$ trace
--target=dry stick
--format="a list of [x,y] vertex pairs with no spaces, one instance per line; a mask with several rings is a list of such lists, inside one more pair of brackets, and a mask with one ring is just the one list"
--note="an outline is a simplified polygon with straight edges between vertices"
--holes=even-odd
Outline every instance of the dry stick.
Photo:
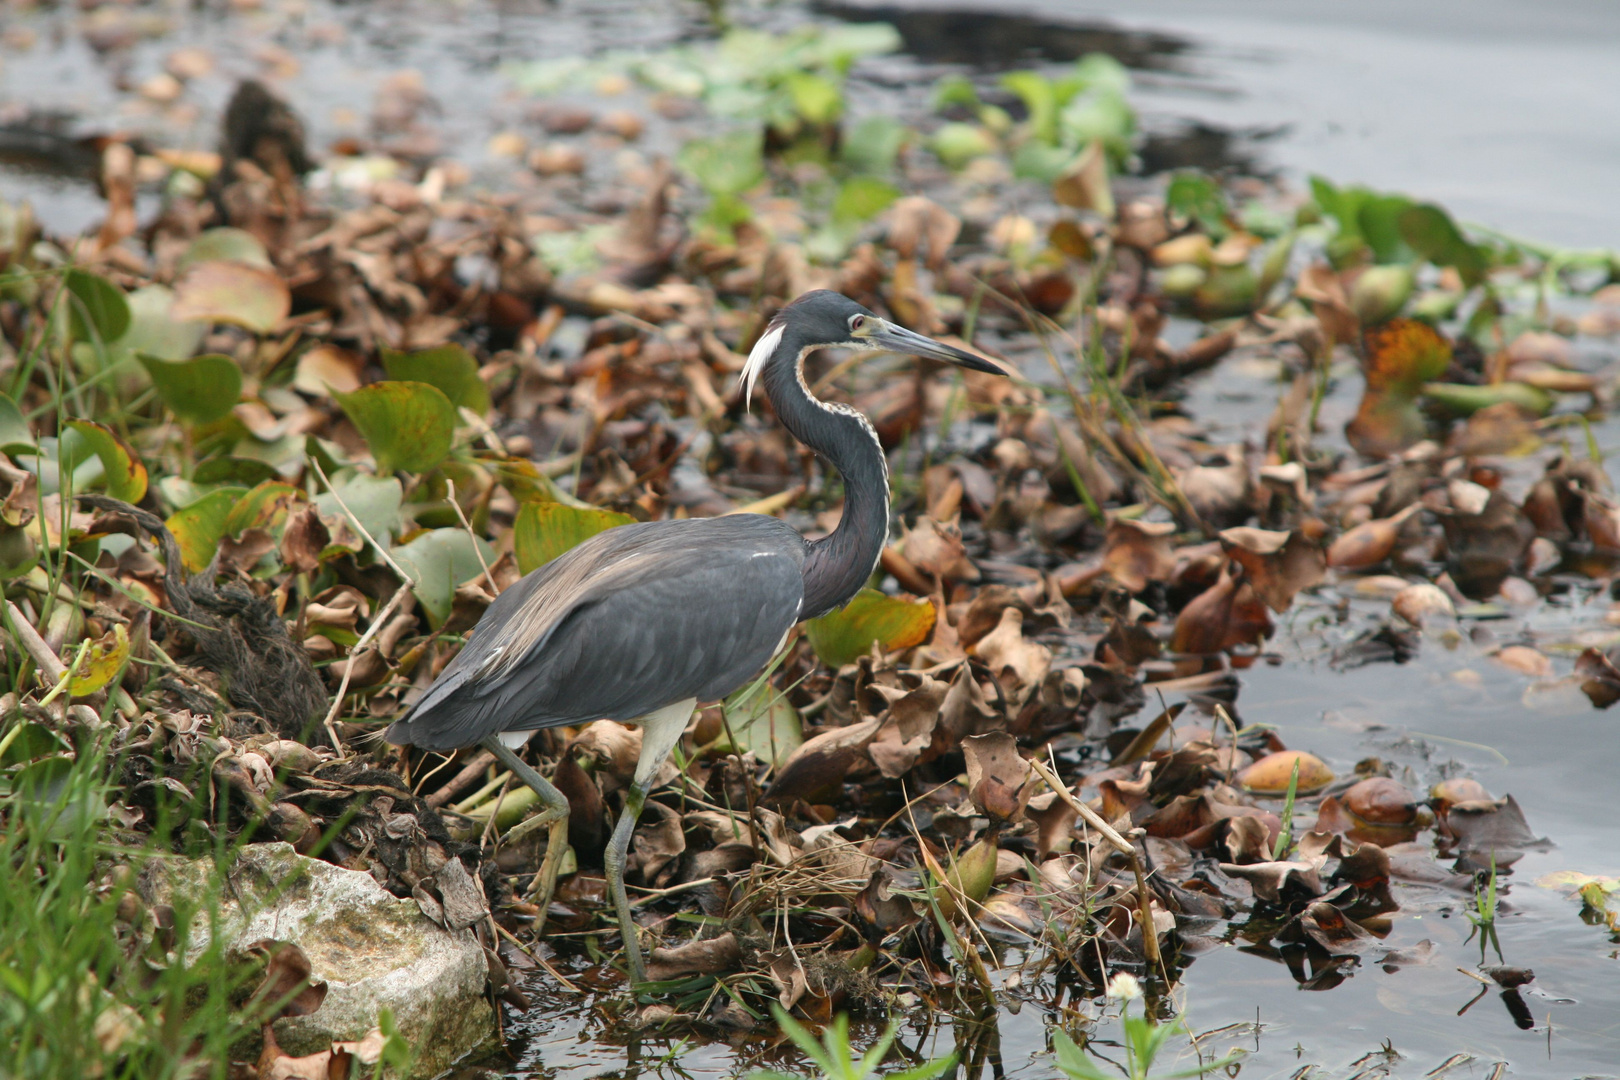
[[1141,924],[1145,957],[1149,962],[1164,971],[1151,913],[1150,893],[1147,888],[1139,854],[1134,845],[1087,805],[1076,798],[1062,780],[1041,759],[1030,759],[1030,764],[1049,786],[1091,826],[1096,829],[1122,853],[1128,854],[1135,877],[1139,899],[1139,920]]
[[435,808],[441,808],[474,783],[495,761],[493,754],[487,751],[482,751],[468,762],[464,767],[440,788],[426,796],[425,800],[428,805]]
[[68,669],[31,623],[29,623],[14,603],[8,600],[6,607],[13,631],[19,642],[49,683],[53,685],[61,681]]
[[479,543],[479,538],[472,528],[457,499],[453,480],[447,478],[446,482],[449,502],[459,522],[472,539],[474,552],[479,562],[492,596],[498,596],[500,592]]

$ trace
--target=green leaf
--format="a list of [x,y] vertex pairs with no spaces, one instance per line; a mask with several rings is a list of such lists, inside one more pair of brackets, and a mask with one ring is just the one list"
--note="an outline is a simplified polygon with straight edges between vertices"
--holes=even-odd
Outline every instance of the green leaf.
[[1016,94],[1022,101],[1027,111],[1029,129],[1034,138],[1050,145],[1058,140],[1057,112],[1058,105],[1052,81],[1037,72],[1026,70],[1012,72],[1002,77],[1001,85]]
[[399,480],[392,476],[379,478],[357,473],[345,483],[334,483],[335,491],[324,492],[315,498],[315,504],[322,515],[348,521],[344,505],[378,543],[388,546],[400,523],[400,510],[403,499],[403,489]]
[[555,502],[530,503],[522,505],[513,527],[514,553],[520,573],[526,574],[550,561],[591,536],[611,528],[633,523],[635,519],[625,514],[594,508],[582,509]]
[[1060,1030],[1053,1030],[1054,1059],[1059,1070],[1074,1080],[1117,1080],[1093,1063],[1090,1057],[1076,1045],[1066,1033]]
[[764,178],[762,143],[759,134],[753,131],[740,131],[731,134],[691,141],[684,145],[676,157],[679,166],[694,177],[710,195],[739,195],[760,183]]
[[145,496],[148,483],[147,470],[139,458],[110,428],[85,420],[70,420],[63,426],[75,432],[91,452],[101,460],[104,472],[106,494],[126,502],[137,503]]
[[411,381],[389,381],[363,387],[351,393],[334,392],[334,397],[365,439],[375,459],[380,474],[389,475],[401,469],[420,473],[431,469],[446,457],[451,449],[457,418],[455,408],[443,391],[427,383]]
[[79,341],[89,341],[96,338],[105,343],[110,343],[123,336],[130,326],[131,316],[129,305],[122,290],[103,277],[77,268],[65,271],[63,283],[73,298],[69,305],[71,333]]
[[301,501],[305,495],[300,488],[280,480],[270,480],[254,486],[233,505],[224,523],[224,535],[236,537],[245,529],[257,527],[277,532],[284,525],[293,503]]
[[227,521],[234,505],[247,492],[241,488],[220,488],[169,516],[166,523],[180,550],[183,565],[189,573],[198,573],[205,569],[213,558],[221,541],[226,534]]
[[210,260],[194,264],[182,274],[175,286],[175,301],[170,315],[177,320],[236,325],[256,334],[268,334],[280,326],[290,312],[291,300],[287,286],[273,270],[236,261]]
[[482,417],[491,407],[490,391],[480,376],[478,363],[465,348],[458,344],[451,343],[435,348],[406,353],[386,348],[382,350],[383,364],[391,379],[425,383],[440,389],[455,407],[467,407]]
[[1367,196],[1358,209],[1358,221],[1361,233],[1372,250],[1375,261],[1381,264],[1405,263],[1412,261],[1413,251],[1403,238],[1399,222],[1402,216],[1412,205],[1409,199],[1396,195],[1374,195]]
[[9,395],[0,392],[0,451],[9,446],[19,445],[34,446],[34,435],[19,407]]
[[148,285],[133,291],[126,297],[131,313],[130,329],[115,343],[120,360],[142,353],[169,361],[183,360],[194,355],[208,327],[201,322],[176,320],[172,315],[174,300],[173,291],[162,285]]
[[803,72],[794,72],[787,77],[785,85],[796,112],[802,119],[813,124],[824,125],[834,123],[842,114],[844,105],[842,91],[837,84],[822,76]]
[[160,398],[178,418],[196,424],[210,423],[228,416],[241,397],[242,377],[238,363],[231,357],[221,354],[208,354],[187,360],[171,361],[140,352],[136,356],[151,378]]
[[922,643],[933,629],[936,611],[930,601],[913,601],[887,596],[875,590],[863,589],[842,609],[809,621],[806,625],[808,639],[823,662],[835,668],[850,663],[868,652],[875,640],[886,652]]
[[122,673],[130,657],[131,643],[124,625],[120,623],[114,625],[114,641],[107,645],[96,643],[92,644],[86,657],[79,665],[77,671],[70,680],[69,691],[75,697],[87,696],[105,688]]
[[72,746],[47,725],[32,722],[20,721],[21,729],[8,729],[0,740],[8,743],[0,754],[0,766],[12,766],[50,755],[58,755],[72,750]]
[[986,131],[975,125],[957,122],[943,124],[929,140],[929,148],[951,169],[960,169],[973,159],[995,153],[997,143]]
[[1189,170],[1176,173],[1168,185],[1166,193],[1166,205],[1171,212],[1197,222],[1204,232],[1219,241],[1230,231],[1229,221],[1230,215],[1225,196],[1219,183],[1213,178],[1201,172]]
[[415,594],[434,627],[441,626],[450,613],[456,587],[483,573],[477,550],[482,550],[486,561],[494,563],[493,548],[480,539],[476,551],[473,537],[460,527],[427,530],[408,543],[394,548],[390,554],[415,580]]
[[1435,265],[1455,267],[1466,286],[1471,287],[1483,281],[1488,266],[1484,250],[1467,241],[1449,215],[1440,207],[1428,204],[1419,204],[1408,208],[1399,215],[1399,231],[1414,252]]
[[789,702],[767,683],[750,694],[745,689],[724,703],[726,722],[738,745],[733,748],[739,752],[752,751],[757,759],[770,762],[779,769],[804,741],[801,717]]
[[38,561],[38,547],[29,527],[0,523],[0,580],[9,580],[22,576],[35,567]]
[[176,264],[176,269],[181,272],[199,263],[222,260],[271,269],[272,263],[262,242],[252,234],[244,230],[230,227],[221,227],[204,231],[193,240]]
[[263,460],[245,457],[219,457],[198,463],[191,475],[192,482],[199,485],[228,484],[251,487],[279,478],[281,474],[272,466]]
[[864,118],[850,126],[845,133],[840,149],[840,155],[846,163],[859,172],[878,174],[887,174],[895,168],[901,148],[909,134],[908,129],[891,117],[876,115]]
[[842,223],[865,222],[875,217],[900,197],[900,190],[886,181],[874,177],[856,176],[846,181],[840,188],[832,209],[832,220]]

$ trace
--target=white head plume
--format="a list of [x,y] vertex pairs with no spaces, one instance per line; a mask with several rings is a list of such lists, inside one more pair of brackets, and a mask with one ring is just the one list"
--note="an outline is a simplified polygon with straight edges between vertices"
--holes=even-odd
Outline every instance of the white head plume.
[[745,409],[750,408],[752,391],[765,364],[777,348],[785,330],[785,323],[779,320],[774,320],[751,350],[741,374],[741,379],[745,389]]

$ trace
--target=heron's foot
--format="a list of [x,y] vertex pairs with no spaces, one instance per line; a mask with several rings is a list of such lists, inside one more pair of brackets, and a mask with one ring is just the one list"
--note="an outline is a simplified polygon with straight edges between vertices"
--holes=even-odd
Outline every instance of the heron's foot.
[[527,894],[527,899],[540,909],[533,927],[536,937],[543,933],[550,903],[553,898],[564,854],[568,848],[568,815],[566,807],[559,813],[549,807],[536,817],[550,817],[546,850],[539,870],[532,879]]

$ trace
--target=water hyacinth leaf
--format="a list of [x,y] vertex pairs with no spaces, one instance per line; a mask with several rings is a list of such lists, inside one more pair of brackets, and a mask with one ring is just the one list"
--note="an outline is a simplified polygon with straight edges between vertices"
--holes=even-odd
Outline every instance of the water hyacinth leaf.
[[121,674],[129,659],[131,644],[125,625],[116,623],[111,634],[92,644],[70,681],[69,692],[76,697],[83,697],[104,689]]
[[882,174],[890,172],[895,168],[900,151],[908,136],[908,130],[893,118],[885,116],[869,116],[853,124],[845,134],[840,149],[841,158],[859,173]]
[[400,523],[400,511],[403,500],[403,489],[399,480],[393,476],[377,477],[357,473],[345,482],[334,482],[334,491],[323,492],[315,498],[315,504],[322,516],[347,521],[345,507],[371,536],[386,546]]
[[839,86],[830,79],[816,74],[804,72],[792,72],[785,81],[785,86],[796,113],[807,122],[819,125],[832,124],[842,115],[844,105],[843,95]]
[[1422,389],[1422,395],[1455,415],[1468,416],[1482,409],[1509,402],[1526,413],[1536,416],[1543,416],[1553,407],[1554,399],[1547,391],[1519,382],[1503,382],[1483,385],[1444,383],[1428,383]]
[[176,265],[177,270],[182,272],[196,264],[213,261],[227,261],[270,270],[273,265],[263,243],[254,235],[244,230],[230,227],[221,227],[205,231],[196,237],[181,256]]
[[1015,71],[1003,76],[1001,80],[1002,86],[1017,95],[1025,106],[1028,118],[1029,131],[1033,137],[1048,144],[1056,143],[1058,136],[1058,103],[1053,81],[1034,71]]
[[63,284],[72,297],[69,306],[71,331],[74,338],[80,341],[100,340],[105,343],[116,341],[129,329],[131,318],[130,308],[122,290],[101,276],[75,268],[64,272]]
[[75,433],[85,446],[99,458],[103,467],[105,490],[109,496],[126,502],[137,503],[144,497],[148,484],[148,473],[140,459],[110,428],[85,420],[70,420],[63,426]]
[[303,500],[303,493],[300,488],[280,480],[268,480],[253,487],[232,507],[225,522],[225,535],[236,536],[248,528],[264,528],[276,533],[284,524],[294,503]]
[[1441,208],[1427,203],[1406,208],[1399,216],[1399,231],[1413,251],[1430,262],[1440,266],[1450,266],[1456,269],[1465,286],[1471,287],[1483,281],[1487,267],[1486,253],[1479,247],[1467,241],[1449,215]]
[[268,334],[280,326],[290,312],[291,300],[287,286],[275,272],[266,268],[229,260],[210,260],[192,265],[181,276],[175,286],[175,302],[170,314],[176,319],[235,325],[257,334]]
[[210,423],[228,416],[240,398],[242,385],[241,369],[233,358],[222,354],[207,354],[186,360],[171,361],[139,352],[136,357],[147,372],[164,404],[180,419],[197,424]]
[[495,557],[493,549],[480,539],[476,550],[472,535],[459,528],[441,528],[424,532],[406,544],[394,548],[391,555],[415,580],[414,592],[434,627],[441,626],[450,613],[456,587],[482,574],[479,550],[485,562],[493,564]]
[[1206,174],[1198,171],[1182,171],[1175,174],[1166,190],[1166,207],[1172,213],[1196,222],[1203,231],[1218,240],[1224,237],[1230,230],[1230,215],[1224,193],[1218,181]]
[[131,313],[131,321],[128,331],[114,344],[121,357],[143,354],[170,361],[184,360],[195,353],[207,329],[204,323],[176,319],[173,315],[174,295],[171,289],[161,285],[148,285],[133,291],[126,297]]
[[676,157],[679,166],[694,177],[703,188],[712,195],[739,195],[764,180],[762,141],[756,132],[742,131],[736,133],[687,142]]
[[0,767],[9,767],[51,755],[57,755],[74,749],[63,738],[46,725],[33,722],[23,722],[14,736],[8,727],[6,734],[10,742],[0,754]]
[[635,519],[625,514],[594,508],[583,509],[554,502],[526,503],[520,510],[513,527],[514,553],[520,573],[525,574],[550,561],[591,536],[610,528],[632,523]]
[[488,388],[480,376],[477,362],[467,350],[459,344],[451,344],[409,353],[388,349],[382,350],[383,364],[391,379],[424,383],[439,388],[456,408],[465,407],[480,415],[487,413],[492,402]]
[[251,487],[279,478],[280,474],[273,466],[262,460],[248,457],[223,457],[209,459],[198,464],[191,474],[192,482],[199,485],[226,484]]
[[990,134],[978,126],[960,122],[953,122],[942,125],[929,140],[929,149],[951,169],[960,169],[976,158],[993,154],[996,150],[996,142]]
[[900,197],[901,191],[892,184],[877,178],[857,176],[846,181],[840,188],[832,209],[833,221],[850,223],[869,221],[886,209]]
[[1449,366],[1453,352],[1450,343],[1434,328],[1413,319],[1397,318],[1365,334],[1365,391],[1355,417],[1346,426],[1346,436],[1359,453],[1376,458],[1403,449],[1421,440],[1427,431],[1416,401],[1425,384],[1436,380]]
[[760,760],[770,762],[779,769],[804,742],[801,717],[791,704],[767,683],[755,693],[736,695],[725,703],[725,719],[737,744],[734,749],[740,752],[751,752]]
[[10,580],[28,573],[38,562],[38,546],[28,526],[0,523],[0,580]]
[[1393,264],[1409,262],[1413,259],[1413,250],[1405,241],[1400,224],[1402,216],[1412,205],[1409,199],[1396,195],[1370,194],[1361,201],[1357,214],[1359,231],[1371,250],[1375,261],[1381,264]]
[[887,652],[910,647],[926,640],[935,623],[935,609],[929,601],[913,601],[889,596],[872,589],[863,589],[842,609],[806,623],[807,635],[816,653],[825,664],[836,667],[852,662],[869,651],[875,641]]
[[441,462],[451,449],[457,417],[456,409],[442,390],[426,383],[410,381],[391,381],[369,385],[351,393],[333,393],[335,398],[365,439],[375,459],[380,474],[389,475],[400,469],[417,472],[427,471]]
[[246,492],[244,488],[219,488],[171,515],[166,522],[178,545],[185,569],[192,573],[199,573],[209,565],[226,533],[228,519],[235,504]]
[[34,437],[25,417],[16,403],[9,395],[0,392],[0,451],[12,446],[33,446]]

